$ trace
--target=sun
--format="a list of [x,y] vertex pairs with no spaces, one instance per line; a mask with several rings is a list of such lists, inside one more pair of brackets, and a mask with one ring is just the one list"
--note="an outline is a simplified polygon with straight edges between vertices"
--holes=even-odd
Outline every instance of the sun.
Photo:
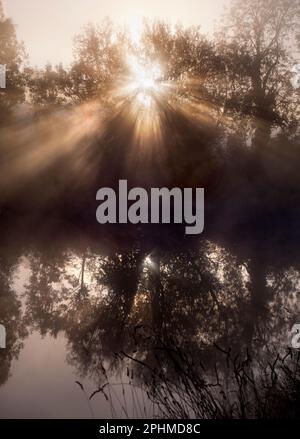
[[134,94],[138,102],[147,108],[151,104],[154,94],[159,94],[161,87],[160,81],[162,74],[160,66],[156,63],[150,64],[138,59],[135,57],[130,57],[128,62],[130,71],[131,72],[130,85],[131,92]]

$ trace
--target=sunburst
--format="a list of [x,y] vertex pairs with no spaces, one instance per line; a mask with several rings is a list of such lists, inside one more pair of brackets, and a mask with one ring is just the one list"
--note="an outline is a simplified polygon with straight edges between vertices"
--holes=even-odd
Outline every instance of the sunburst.
[[129,88],[130,92],[134,94],[138,103],[143,106],[146,107],[152,106],[151,105],[154,95],[158,95],[162,92],[161,85],[161,81],[162,73],[160,65],[157,63],[150,64],[146,62],[135,57],[129,57],[128,62],[131,75],[129,81]]

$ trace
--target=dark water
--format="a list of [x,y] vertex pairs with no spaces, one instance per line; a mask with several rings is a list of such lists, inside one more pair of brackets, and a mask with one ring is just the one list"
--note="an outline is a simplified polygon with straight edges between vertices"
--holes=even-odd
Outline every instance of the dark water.
[[[7,348],[0,351],[0,417],[5,418],[84,418],[155,417],[161,415],[161,406],[154,394],[164,382],[176,387],[185,372],[176,362],[188,358],[189,370],[201,371],[207,377],[213,375],[217,363],[221,376],[226,377],[220,357],[230,350],[233,356],[250,354],[252,358],[272,360],[274,353],[284,353],[291,345],[291,327],[300,321],[300,260],[297,248],[289,245],[290,251],[286,253],[284,243],[274,241],[255,246],[247,244],[247,239],[234,246],[216,239],[203,239],[185,247],[182,243],[176,247],[143,246],[143,241],[137,241],[129,246],[98,242],[79,233],[66,241],[37,231],[36,235],[19,236],[11,232],[3,239],[0,256],[0,320],[7,329]],[[172,397],[178,400],[190,416],[195,416],[194,408],[185,399],[184,391]],[[231,385],[231,378],[227,375],[227,387]],[[92,393],[98,389],[97,393],[89,400]]]

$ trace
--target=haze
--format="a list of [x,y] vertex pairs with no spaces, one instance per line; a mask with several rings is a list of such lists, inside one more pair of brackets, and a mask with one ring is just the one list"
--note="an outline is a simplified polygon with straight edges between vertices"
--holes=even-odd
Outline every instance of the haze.
[[177,0],[176,2],[169,0],[113,0],[109,1],[99,0],[8,0],[4,1],[6,14],[12,18],[17,27],[18,37],[24,41],[30,62],[34,65],[42,66],[48,62],[55,64],[62,62],[65,66],[72,60],[72,38],[87,22],[97,22],[108,16],[116,22],[133,26],[141,22],[143,17],[168,19],[172,22],[180,21],[186,25],[200,24],[204,32],[212,32],[216,21],[220,18],[224,7],[229,4],[231,0]]

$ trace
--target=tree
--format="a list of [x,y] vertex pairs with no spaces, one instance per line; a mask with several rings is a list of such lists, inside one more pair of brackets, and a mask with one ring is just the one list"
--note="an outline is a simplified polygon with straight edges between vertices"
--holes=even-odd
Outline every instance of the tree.
[[23,102],[25,96],[24,79],[21,69],[25,56],[23,44],[19,43],[16,36],[15,27],[11,20],[5,17],[2,2],[0,1],[0,64],[5,65],[7,77],[6,80],[6,89],[0,89],[0,119],[2,123],[5,123],[8,119],[15,105]]
[[293,42],[300,11],[298,0],[235,0],[227,14],[219,46],[224,65],[224,71],[228,85],[227,89],[226,110],[234,110],[252,119],[254,131],[253,145],[258,148],[267,144],[271,134],[272,128],[287,128],[295,123],[294,113],[296,104],[296,91],[293,81],[294,77],[293,68],[294,62],[292,55]]
[[74,55],[75,59],[71,69],[70,74],[73,86],[72,93],[72,97],[76,103],[89,100],[95,98],[103,98],[115,83],[120,75],[126,73],[126,64],[124,61],[124,47],[127,43],[126,35],[122,32],[108,19],[107,19],[97,26],[90,24],[85,27],[82,33],[77,35],[74,40]]
[[69,96],[70,96],[72,86],[68,71],[64,69],[61,64],[54,67],[51,64],[47,64],[44,69],[30,69],[29,73],[28,86],[29,86],[32,103],[48,110],[67,104],[70,100]]

